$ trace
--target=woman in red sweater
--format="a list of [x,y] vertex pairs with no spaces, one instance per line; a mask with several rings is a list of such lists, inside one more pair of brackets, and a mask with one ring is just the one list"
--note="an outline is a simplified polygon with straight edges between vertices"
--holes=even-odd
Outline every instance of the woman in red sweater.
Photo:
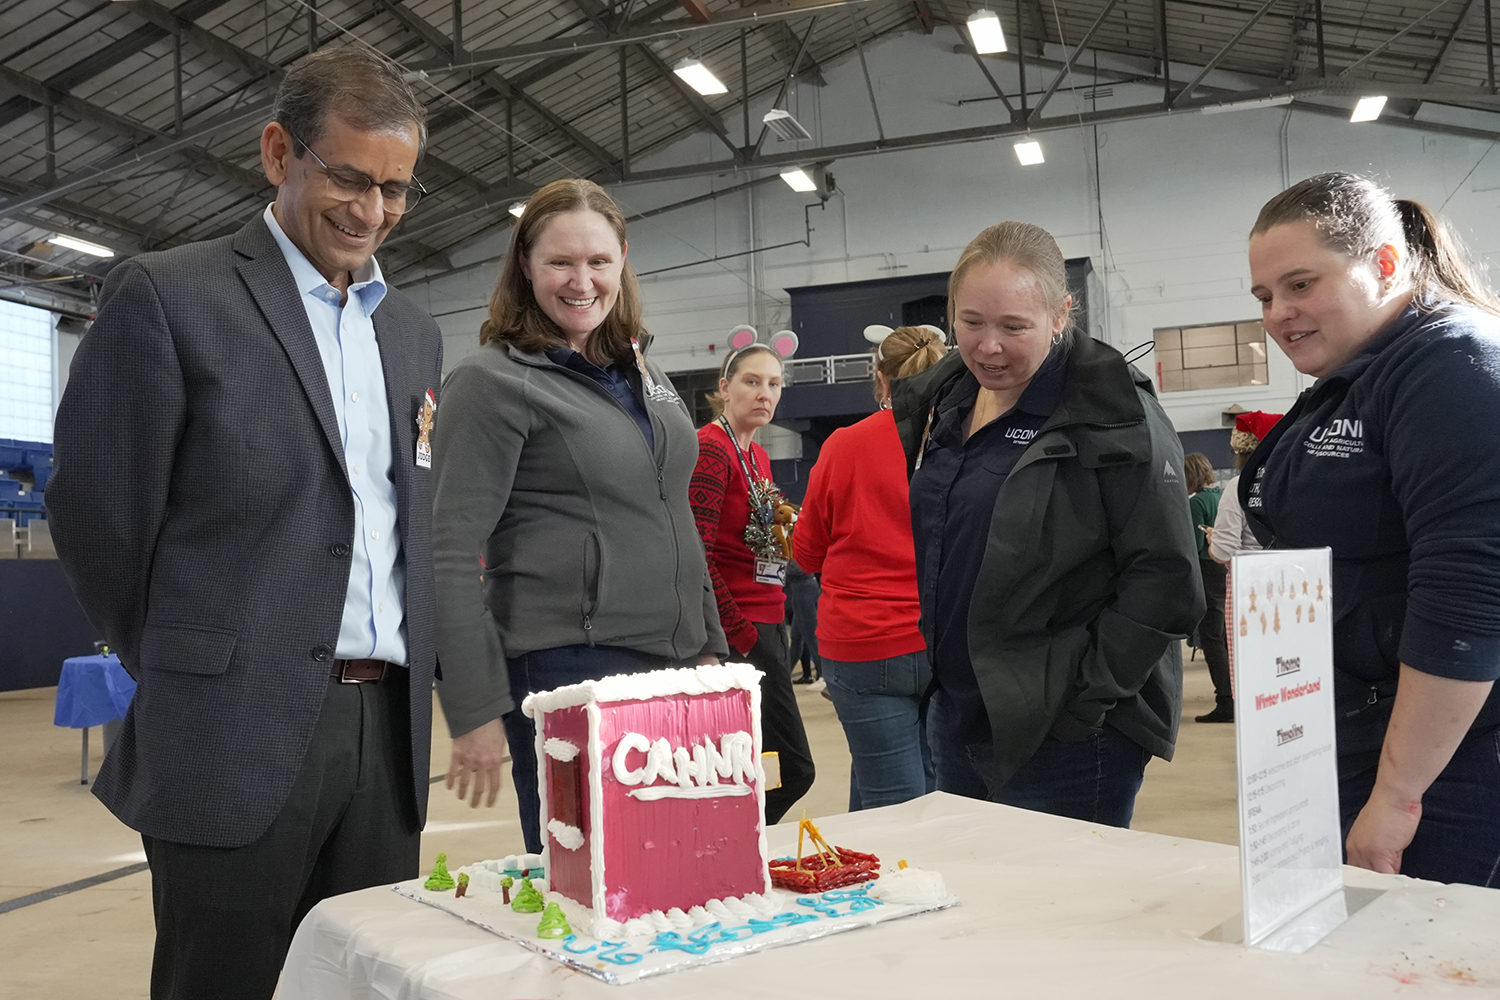
[[716,393],[710,397],[717,418],[698,431],[699,457],[688,495],[704,545],[723,628],[732,652],[761,670],[762,751],[778,753],[782,785],[766,793],[766,822],[774,825],[813,784],[814,767],[791,681],[788,637],[784,622],[786,561],[771,531],[771,518],[781,499],[770,476],[770,458],[753,440],[754,432],[771,421],[781,394],[783,368],[780,356],[766,345],[755,344],[727,356]]
[[927,650],[918,626],[919,607],[905,459],[889,404],[890,384],[895,378],[916,375],[940,359],[946,350],[942,334],[930,328],[907,326],[890,333],[877,347],[875,382],[881,410],[855,425],[837,430],[824,442],[813,470],[794,536],[796,561],[808,572],[822,575],[817,634],[826,683],[851,750],[850,811],[902,802],[934,790],[933,770],[926,739],[923,699],[933,677]]

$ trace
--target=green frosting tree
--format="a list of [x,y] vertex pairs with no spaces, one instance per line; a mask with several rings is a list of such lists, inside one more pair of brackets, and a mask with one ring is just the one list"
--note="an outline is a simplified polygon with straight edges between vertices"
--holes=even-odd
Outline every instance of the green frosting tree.
[[547,904],[538,926],[537,933],[542,938],[556,939],[565,938],[573,933],[568,921],[557,903],[552,902]]
[[507,875],[502,878],[501,882],[503,903],[507,905],[511,903],[510,891],[514,884],[513,878]]
[[447,857],[445,853],[439,853],[433,871],[424,884],[424,889],[438,891],[455,889],[455,882],[447,869]]
[[465,873],[461,873],[457,876],[455,897],[462,897],[466,894],[466,890],[470,881],[469,875]]
[[535,913],[543,911],[545,904],[540,892],[534,888],[530,879],[524,878],[511,903],[512,910],[519,913]]

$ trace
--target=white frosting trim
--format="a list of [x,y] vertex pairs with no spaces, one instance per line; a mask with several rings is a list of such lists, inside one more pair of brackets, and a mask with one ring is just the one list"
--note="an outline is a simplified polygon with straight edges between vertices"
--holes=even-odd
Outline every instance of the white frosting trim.
[[687,694],[700,694],[738,689],[750,690],[758,695],[760,671],[748,663],[727,664],[656,670],[633,674],[622,674],[562,687],[552,691],[529,694],[523,701],[522,710],[527,717],[535,719],[539,714],[592,703],[643,700]]
[[633,790],[626,794],[643,801],[654,801],[665,798],[696,799],[735,796],[749,794],[755,791],[748,785],[721,785],[697,786],[686,788],[674,785],[657,785]]
[[665,912],[658,910],[621,922],[600,915],[600,911],[582,906],[576,901],[559,893],[548,891],[544,895],[548,902],[557,902],[568,916],[574,928],[599,940],[650,937],[665,931],[689,931],[718,921],[738,923],[753,919],[768,919],[782,911],[783,899],[777,896],[748,893],[738,898],[712,899],[684,913],[680,908],[672,908]]
[[753,745],[753,758],[756,777],[755,784],[759,833],[758,840],[760,869],[764,876],[764,887],[761,898],[769,902],[772,898],[773,885],[769,868],[769,854],[765,818],[765,791],[766,779],[763,757],[764,751],[761,712],[761,690],[759,682],[760,672],[751,668],[756,681],[749,686]]
[[562,847],[569,850],[576,850],[583,845],[585,839],[581,830],[574,826],[566,824],[555,818],[548,823],[547,829]]
[[563,762],[568,762],[574,760],[580,752],[580,748],[574,743],[557,738],[547,738],[543,744],[546,755],[551,758]]
[[590,798],[590,829],[588,834],[591,864],[593,910],[602,915],[605,911],[606,892],[604,842],[603,771],[601,728],[601,713],[597,703],[590,702],[586,706],[589,738],[587,748],[590,764],[589,794]]

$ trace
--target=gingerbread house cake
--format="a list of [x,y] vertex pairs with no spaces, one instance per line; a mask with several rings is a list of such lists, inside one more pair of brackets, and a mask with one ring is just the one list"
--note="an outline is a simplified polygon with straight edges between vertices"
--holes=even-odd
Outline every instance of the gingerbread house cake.
[[551,890],[592,909],[595,920],[625,921],[722,900],[762,896],[770,891],[764,823],[764,774],[761,761],[759,672],[745,663],[614,676],[528,696],[522,709],[536,724],[545,866]]

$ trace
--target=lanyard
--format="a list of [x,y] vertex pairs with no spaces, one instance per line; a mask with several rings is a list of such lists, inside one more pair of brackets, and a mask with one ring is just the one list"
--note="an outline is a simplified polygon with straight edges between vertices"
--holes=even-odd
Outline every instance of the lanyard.
[[634,357],[638,370],[642,377],[644,391],[649,396],[654,396],[658,391],[657,386],[647,367],[638,339],[632,337],[631,344]]
[[[754,485],[759,477],[759,471],[754,464],[754,455],[751,451],[748,465],[744,454],[739,447],[726,417],[720,416],[719,421],[729,438],[746,480],[749,494],[748,499],[763,527],[768,527],[773,523],[774,514],[768,502],[757,506],[754,501]],[[756,475],[752,478],[752,469]]]
[[917,452],[913,471],[921,469],[929,441],[936,412],[936,402],[930,407],[927,419]]

